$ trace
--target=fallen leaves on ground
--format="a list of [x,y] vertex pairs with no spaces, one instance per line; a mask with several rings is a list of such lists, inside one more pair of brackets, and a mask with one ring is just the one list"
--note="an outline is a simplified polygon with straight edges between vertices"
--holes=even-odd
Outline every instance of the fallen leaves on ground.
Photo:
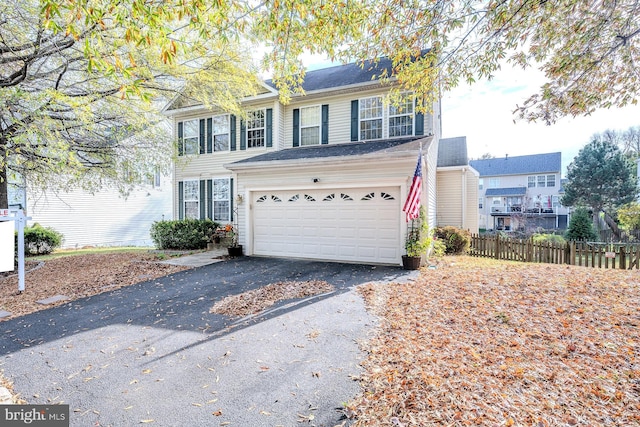
[[324,281],[312,280],[310,281],[290,281],[273,283],[258,289],[227,297],[215,303],[210,310],[211,313],[240,317],[258,313],[280,301],[317,295],[333,291],[335,287]]
[[14,317],[52,307],[53,305],[43,305],[36,302],[56,295],[65,295],[72,300],[116,289],[125,286],[154,279],[187,269],[186,267],[158,263],[153,253],[129,252],[125,253],[106,253],[75,255],[51,259],[43,262],[40,267],[28,272],[25,277],[25,292],[18,294],[18,276],[0,277],[0,310],[11,312]]
[[558,265],[503,262],[467,257],[446,258],[436,269],[423,269],[416,282],[405,284],[369,284],[359,288],[370,310],[381,318],[377,333],[364,347],[368,354],[362,379],[363,394],[348,405],[358,417],[355,426],[604,426],[640,425],[640,277],[639,271],[610,270]]

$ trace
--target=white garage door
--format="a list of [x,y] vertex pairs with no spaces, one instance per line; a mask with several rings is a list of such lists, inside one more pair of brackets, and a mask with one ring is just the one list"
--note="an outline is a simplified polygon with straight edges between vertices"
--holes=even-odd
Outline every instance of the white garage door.
[[252,194],[253,218],[254,254],[261,255],[378,263],[389,263],[396,264],[400,262],[400,191],[398,186],[388,188],[344,189],[256,192]]

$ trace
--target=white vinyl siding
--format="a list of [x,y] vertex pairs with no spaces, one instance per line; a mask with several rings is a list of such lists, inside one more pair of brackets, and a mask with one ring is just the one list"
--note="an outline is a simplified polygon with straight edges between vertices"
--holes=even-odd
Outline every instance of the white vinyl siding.
[[307,107],[300,108],[300,146],[312,145],[316,145],[320,144],[320,137],[321,111],[320,106],[313,106]]

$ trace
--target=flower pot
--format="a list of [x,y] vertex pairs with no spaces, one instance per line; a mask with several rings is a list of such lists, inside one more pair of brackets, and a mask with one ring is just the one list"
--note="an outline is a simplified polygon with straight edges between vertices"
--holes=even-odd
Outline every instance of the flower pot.
[[416,270],[420,268],[421,262],[421,257],[419,256],[411,256],[403,255],[402,258],[403,268],[406,270]]
[[228,247],[228,253],[230,257],[238,257],[243,255],[243,250],[242,245],[238,245],[236,246],[232,246]]

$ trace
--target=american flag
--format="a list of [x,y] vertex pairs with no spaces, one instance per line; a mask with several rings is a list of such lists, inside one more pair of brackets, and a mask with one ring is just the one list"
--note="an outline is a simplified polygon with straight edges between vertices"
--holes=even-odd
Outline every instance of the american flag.
[[422,170],[421,163],[422,151],[420,150],[415,171],[412,182],[406,201],[402,210],[406,213],[406,221],[409,222],[410,220],[418,218],[420,209],[421,201]]

